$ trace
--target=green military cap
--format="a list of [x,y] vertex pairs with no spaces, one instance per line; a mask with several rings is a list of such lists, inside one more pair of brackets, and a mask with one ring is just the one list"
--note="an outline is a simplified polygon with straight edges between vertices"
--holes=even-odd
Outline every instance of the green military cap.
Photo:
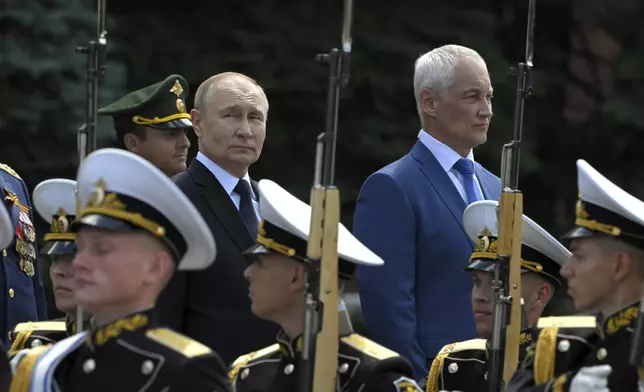
[[111,116],[115,118],[127,118],[135,124],[163,130],[170,130],[191,127],[190,115],[186,110],[185,100],[189,90],[189,86],[185,78],[180,75],[172,74],[163,81],[130,93],[113,103],[97,111],[99,115]]

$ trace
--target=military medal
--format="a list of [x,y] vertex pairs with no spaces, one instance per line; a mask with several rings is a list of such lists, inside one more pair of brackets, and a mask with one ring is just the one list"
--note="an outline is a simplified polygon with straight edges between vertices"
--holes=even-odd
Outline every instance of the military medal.
[[20,213],[20,224],[22,227],[23,232],[25,236],[29,242],[34,242],[36,237],[34,227],[27,213],[26,213],[22,211]]
[[26,258],[21,258],[19,262],[20,269],[24,272],[27,276],[32,277],[35,275],[35,269],[34,264],[30,259]]

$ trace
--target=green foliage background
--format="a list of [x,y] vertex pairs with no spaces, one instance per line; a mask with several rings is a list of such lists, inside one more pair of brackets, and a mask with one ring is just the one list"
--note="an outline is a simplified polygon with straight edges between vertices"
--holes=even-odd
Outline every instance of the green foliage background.
[[[342,1],[301,0],[249,1],[196,0],[186,3],[108,0],[108,61],[106,77],[100,88],[100,107],[111,102],[126,92],[156,82],[173,73],[183,74],[191,85],[192,94],[203,80],[216,73],[232,70],[249,74],[265,87],[271,105],[265,149],[260,162],[251,168],[253,178],[270,177],[306,201],[312,180],[315,137],[323,130],[326,106],[327,67],[315,62],[315,54],[340,43]],[[582,157],[635,194],[643,197],[641,145],[644,120],[642,83],[644,72],[644,4],[637,0],[537,0],[535,47],[534,95],[526,105],[520,186],[525,195],[525,212],[554,234],[560,234],[572,220],[576,188],[575,160]],[[501,146],[511,139],[516,82],[505,70],[524,58],[527,0],[456,0],[441,2],[356,0],[350,84],[342,93],[337,158],[337,180],[342,192],[344,223],[351,228],[353,206],[362,182],[372,172],[405,154],[415,142],[419,127],[412,90],[413,62],[421,54],[442,44],[457,43],[477,49],[486,59],[495,86],[494,116],[488,142],[474,152],[477,160],[498,174]],[[83,0],[6,0],[0,4],[0,160],[16,168],[32,189],[38,182],[51,177],[74,178],[76,167],[76,131],[85,119],[85,57],[74,52],[74,47],[85,43],[95,34],[96,2]],[[99,146],[109,146],[113,141],[110,120],[100,119]],[[584,99],[571,99],[571,91],[581,91]],[[39,222],[42,233],[46,222]]]

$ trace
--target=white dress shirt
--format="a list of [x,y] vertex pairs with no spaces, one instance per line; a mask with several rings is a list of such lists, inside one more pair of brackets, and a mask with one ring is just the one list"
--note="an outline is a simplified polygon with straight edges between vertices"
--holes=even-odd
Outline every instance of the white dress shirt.
[[[448,175],[463,199],[467,206],[468,202],[468,198],[464,185],[464,177],[453,167],[462,157],[450,147],[434,138],[428,133],[422,129],[421,129],[418,135],[418,138],[425,147],[431,152]],[[475,173],[474,178],[477,186],[476,188],[480,200],[484,199],[482,189]],[[473,153],[471,149],[466,158],[474,162]]]
[[[232,175],[200,152],[198,152],[196,159],[204,165],[215,177],[222,186],[233,202],[239,211],[240,206],[241,196],[237,193],[234,190],[241,178]],[[259,211],[259,204],[254,190],[251,186],[252,193],[252,204],[257,215],[258,221],[261,221],[261,217]],[[247,172],[241,180],[246,181],[251,185],[250,180],[248,173]]]

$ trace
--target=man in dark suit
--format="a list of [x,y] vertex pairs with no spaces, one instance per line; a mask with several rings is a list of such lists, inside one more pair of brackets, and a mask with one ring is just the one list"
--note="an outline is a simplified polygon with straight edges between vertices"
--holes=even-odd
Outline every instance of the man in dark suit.
[[242,252],[255,243],[259,219],[257,186],[250,180],[248,169],[260,157],[265,137],[268,101],[261,87],[252,79],[244,75],[228,72],[211,77],[200,85],[195,95],[195,108],[191,111],[193,126],[198,139],[199,152],[186,171],[176,176],[175,181],[195,205],[206,221],[218,244],[217,261],[205,271],[176,273],[157,304],[163,321],[173,328],[207,345],[218,352],[227,364],[245,353],[272,344],[278,331],[278,327],[253,315],[248,294],[248,283],[242,274],[248,264]]
[[357,277],[366,325],[370,338],[408,358],[413,363],[416,380],[425,377],[432,359],[445,344],[476,337],[470,297],[472,289],[471,279],[462,272],[473,250],[473,244],[463,227],[462,217],[466,205],[478,200],[500,198],[500,179],[474,161],[471,149],[485,142],[492,113],[492,88],[485,62],[478,53],[465,47],[449,45],[428,52],[416,61],[414,80],[414,92],[422,127],[416,143],[408,154],[371,175],[362,186],[357,203],[353,228],[357,238],[386,261],[383,268],[357,267]]

